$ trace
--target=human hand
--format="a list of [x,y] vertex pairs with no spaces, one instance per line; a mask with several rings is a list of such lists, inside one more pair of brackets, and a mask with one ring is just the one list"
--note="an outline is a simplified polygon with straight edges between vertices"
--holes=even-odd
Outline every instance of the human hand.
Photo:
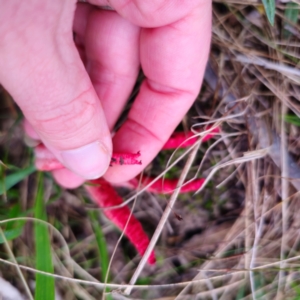
[[[25,126],[30,136],[41,140],[68,169],[54,171],[54,177],[65,187],[74,187],[84,181],[70,170],[88,179],[103,175],[108,166],[112,148],[109,132],[120,114],[133,87],[141,64],[146,78],[129,114],[128,119],[113,138],[114,152],[134,152],[141,150],[143,165],[134,167],[113,167],[104,175],[107,180],[114,182],[126,181],[140,172],[156,155],[194,101],[200,87],[208,55],[211,31],[211,2],[207,0],[181,1],[161,0],[156,3],[144,1],[113,1],[109,3],[117,12],[100,10],[88,4],[78,4],[75,16],[74,27],[78,44],[84,48],[84,59],[89,77],[87,74],[74,45],[72,34],[72,24],[76,2],[64,2],[51,0],[42,2],[32,0],[25,2],[11,1],[2,5],[0,16],[3,21],[0,27],[0,81],[17,101],[28,121]],[[107,5],[107,3],[94,0],[95,5]],[[86,151],[73,150],[82,147]]]

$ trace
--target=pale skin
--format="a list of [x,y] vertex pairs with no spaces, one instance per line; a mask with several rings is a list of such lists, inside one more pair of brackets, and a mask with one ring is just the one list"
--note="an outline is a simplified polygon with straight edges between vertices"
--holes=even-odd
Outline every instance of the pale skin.
[[[74,1],[48,0],[30,0],[26,1],[10,0],[1,2],[0,20],[0,82],[13,97],[25,115],[25,131],[32,139],[41,140],[67,168],[53,172],[55,179],[63,186],[72,188],[82,184],[85,180],[103,176],[110,182],[121,183],[134,177],[146,167],[157,154],[193,103],[200,89],[209,52],[211,33],[211,0],[110,0],[109,2],[96,0],[78,4]],[[124,124],[111,140],[111,132],[134,86],[140,66],[146,77]],[[143,164],[135,166],[115,166],[109,169],[109,161],[112,152],[134,152],[141,151]],[[110,5],[115,11],[101,10],[95,6]],[[83,62],[74,42],[73,31],[76,35],[76,44],[81,50]]]

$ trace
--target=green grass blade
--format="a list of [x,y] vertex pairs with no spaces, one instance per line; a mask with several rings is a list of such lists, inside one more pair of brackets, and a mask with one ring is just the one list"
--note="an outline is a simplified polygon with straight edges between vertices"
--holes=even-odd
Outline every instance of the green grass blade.
[[275,0],[262,0],[265,10],[267,17],[269,21],[272,26],[274,25],[275,13]]
[[[49,234],[48,229],[45,225],[36,222],[34,227],[35,231],[36,257],[36,269],[47,272],[52,273],[54,272],[53,264],[52,263],[51,246]],[[35,300],[54,300],[55,296],[55,283],[53,277],[47,276],[40,274],[36,274]],[[35,218],[47,221],[43,193],[43,174],[39,172],[38,190],[35,203],[34,214]]]
[[[7,213],[7,218],[10,219],[17,218],[22,216],[21,206],[20,203],[16,203],[15,205],[11,206]],[[21,227],[17,225],[19,224],[23,224],[25,222],[23,221],[21,222],[19,221],[15,222],[8,222],[5,227],[6,230],[10,230],[14,228],[19,227]]]
[[27,168],[16,171],[13,173],[5,177],[3,181],[0,185],[0,195],[4,194],[5,192],[15,185],[20,182],[24,179],[31,174],[36,171],[36,168],[32,165],[28,167]]
[[[20,203],[16,203],[16,204],[12,206],[3,213],[0,216],[0,220],[3,221],[7,221],[5,225],[3,225],[3,234],[6,240],[12,240],[18,237],[22,234],[23,230],[23,228],[26,222],[23,220],[12,221],[11,219],[27,216],[29,212],[28,211],[22,212]],[[6,243],[5,242],[5,241],[0,234],[0,244]],[[1,211],[2,213],[2,208]]]
[[[298,20],[299,14],[299,9],[300,7],[298,3],[290,2],[289,1],[286,5],[285,14],[286,19],[290,21],[291,23],[296,24]],[[291,32],[289,30],[285,29],[284,30],[284,37],[287,38],[291,35]],[[285,21],[285,26],[288,25],[287,21],[286,23]]]
[[[3,231],[3,233],[5,237],[6,240],[12,240],[18,237],[22,234],[23,230],[23,225],[22,227],[8,230]],[[3,244],[5,241],[0,235],[0,244]]]
[[298,20],[299,12],[299,8],[300,8],[298,3],[290,2],[288,2],[286,6],[285,13],[285,17],[291,22],[296,24]]
[[95,235],[99,253],[100,260],[101,262],[102,276],[102,280],[104,283],[108,270],[109,259],[106,241],[101,227],[99,224],[98,215],[97,211],[91,211],[90,210],[89,215]]
[[294,115],[286,115],[285,117],[285,121],[288,123],[298,126],[300,126],[300,118],[298,116]]
[[[106,240],[101,227],[99,223],[98,216],[98,212],[96,211],[91,211],[90,210],[89,215],[95,235],[98,248],[101,265],[102,275],[101,273],[102,281],[103,282],[109,282],[109,276],[107,276],[107,281],[105,281],[107,272],[109,272],[108,268],[109,266],[109,257],[108,253]],[[110,300],[114,299],[110,296],[112,295],[108,294],[105,299]],[[108,293],[111,289],[107,288],[106,287],[105,292]]]

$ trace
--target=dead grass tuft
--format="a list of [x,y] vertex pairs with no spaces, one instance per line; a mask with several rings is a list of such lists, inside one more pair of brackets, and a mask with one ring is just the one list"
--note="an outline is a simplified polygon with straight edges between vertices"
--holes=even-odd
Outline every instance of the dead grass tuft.
[[[300,47],[299,21],[295,24],[285,17],[286,1],[277,1],[275,23],[274,28],[269,25],[260,2],[253,0],[234,0],[214,2],[214,17],[212,49],[203,87],[195,104],[181,125],[183,129],[204,127],[207,123],[220,124],[223,132],[212,142],[201,145],[191,165],[186,169],[187,180],[196,176],[209,178],[203,190],[193,195],[172,196],[173,206],[170,210],[170,197],[158,197],[145,193],[138,196],[134,214],[139,218],[151,236],[156,230],[160,221],[159,238],[155,248],[159,261],[155,267],[139,265],[140,273],[136,272],[139,260],[132,246],[124,239],[117,250],[110,269],[110,279],[107,286],[114,289],[110,299],[296,299],[300,296],[299,282],[300,236],[299,201],[300,181],[299,150],[300,120],[299,89],[300,77],[299,65]],[[62,249],[63,241],[53,233],[52,247],[55,251],[54,262],[56,275],[68,277],[68,280],[57,280],[57,289],[64,299],[98,299],[102,296],[101,268],[94,234],[88,212],[96,208],[84,200],[82,190],[72,191],[63,191],[48,177],[45,182],[49,189],[48,222],[59,230],[70,251],[71,260],[67,259]],[[3,164],[23,167],[31,158],[31,152],[24,147],[18,120],[19,113],[3,91],[1,113],[1,151]],[[0,202],[0,220],[12,218],[8,212],[19,205],[21,214],[29,216],[36,184],[34,174],[7,193],[5,200]],[[19,265],[34,267],[32,223],[25,225],[23,235],[8,243]],[[172,152],[165,152],[159,155],[145,173],[158,176],[184,152],[179,151],[171,157]],[[99,220],[105,236],[109,255],[114,251],[119,235],[113,226],[101,214]],[[14,267],[1,261],[0,266],[1,276],[15,285],[25,294],[24,287]],[[187,154],[185,158],[164,175],[179,177],[189,160]],[[127,282],[136,283],[129,296],[123,295]],[[23,270],[23,274],[28,283],[35,279],[31,271]],[[0,243],[1,258],[8,260],[10,255]],[[129,201],[136,196],[125,190],[119,190]],[[1,175],[6,173],[5,166],[1,165]],[[168,210],[169,218],[162,212]],[[176,219],[176,214],[181,216],[182,220]]]

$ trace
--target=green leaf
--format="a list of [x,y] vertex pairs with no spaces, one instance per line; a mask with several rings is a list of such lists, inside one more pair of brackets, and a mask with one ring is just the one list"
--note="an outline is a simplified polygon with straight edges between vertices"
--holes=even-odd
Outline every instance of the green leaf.
[[[17,203],[8,209],[7,218],[8,219],[19,218],[17,217],[22,217],[27,214],[26,213],[22,213],[20,203]],[[9,221],[6,225],[5,230],[9,230],[17,228],[23,227],[25,221]]]
[[286,115],[285,117],[285,121],[288,123],[298,126],[300,126],[300,118],[298,116],[294,115]]
[[97,244],[101,263],[102,275],[102,280],[104,283],[108,270],[109,259],[106,241],[101,227],[99,224],[97,211],[90,211],[89,214],[92,225],[93,230],[95,234]]
[[[18,237],[22,234],[23,229],[23,225],[22,227],[17,228],[4,231],[3,232],[4,235],[6,240],[12,240]],[[0,235],[0,244],[4,243],[5,241]]]
[[273,26],[274,26],[275,12],[275,0],[262,0],[265,10],[266,14],[270,24]]
[[[101,262],[102,276],[102,281],[105,282],[106,276],[108,271],[109,261],[109,257],[108,253],[106,240],[104,235],[100,224],[99,223],[98,216],[98,212],[96,211],[91,211],[90,210],[89,215],[92,225],[93,231],[94,231],[98,248],[100,261]],[[113,299],[111,295],[107,294],[106,297],[107,300],[111,300]],[[111,289],[107,288],[106,287],[105,292],[108,293]],[[107,276],[107,282],[109,282],[109,276]]]
[[[299,12],[299,4],[293,2],[289,2],[286,4],[285,15],[286,19],[290,21],[292,23],[296,24],[298,20]],[[284,37],[287,38],[291,35],[291,32],[289,30],[285,29],[284,32]],[[286,23],[285,21],[284,27],[288,25],[287,21]]]
[[297,24],[299,13],[299,8],[300,8],[298,3],[290,2],[288,2],[286,6],[285,15],[286,18],[293,23]]
[[[48,228],[43,224],[36,222],[34,227],[35,231],[36,257],[36,269],[50,273],[54,272],[53,264],[52,263],[51,246]],[[35,300],[55,300],[55,283],[53,277],[37,273],[36,277]],[[45,205],[44,206],[43,187],[43,174],[39,172],[38,189],[37,194],[35,202],[34,214],[35,218],[47,221]]]
[[[18,203],[9,208],[7,213],[5,217],[8,221],[5,226],[5,230],[3,230],[3,234],[4,234],[6,240],[12,240],[18,237],[22,234],[24,225],[25,225],[25,220],[11,221],[10,220],[18,217],[22,217],[26,215],[26,211],[24,214],[21,210],[21,206],[20,203]],[[5,241],[0,235],[0,244],[4,243]]]
[[4,194],[5,192],[15,185],[23,180],[28,176],[36,171],[36,168],[32,165],[28,167],[17,171],[5,177],[0,184],[0,195]]

